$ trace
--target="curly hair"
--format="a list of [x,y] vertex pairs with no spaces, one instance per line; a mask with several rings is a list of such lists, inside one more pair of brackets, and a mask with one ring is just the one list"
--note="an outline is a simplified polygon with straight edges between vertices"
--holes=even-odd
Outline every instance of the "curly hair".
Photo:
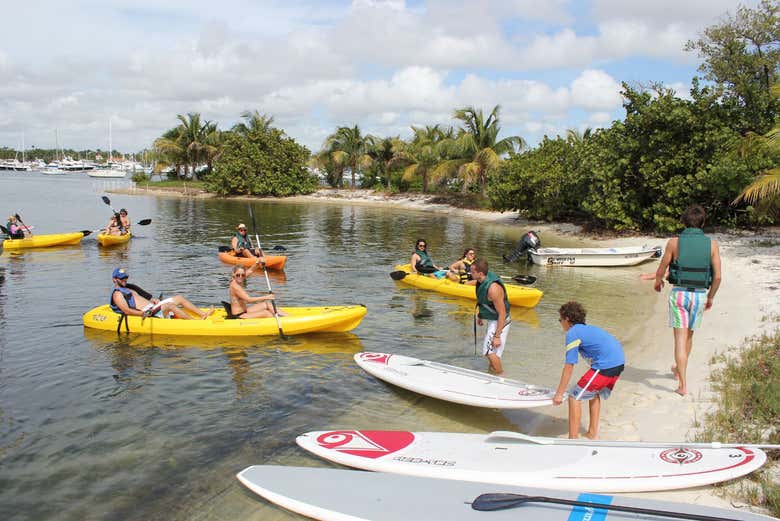
[[562,305],[559,309],[559,314],[562,319],[565,318],[572,324],[585,324],[586,312],[582,304],[575,301],[571,301]]

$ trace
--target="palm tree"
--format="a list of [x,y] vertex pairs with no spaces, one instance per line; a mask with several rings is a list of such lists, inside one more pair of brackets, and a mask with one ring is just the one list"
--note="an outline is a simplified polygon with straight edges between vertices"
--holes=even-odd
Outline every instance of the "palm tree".
[[352,188],[355,188],[355,180],[356,172],[363,168],[370,166],[373,160],[368,153],[370,144],[368,137],[363,135],[357,125],[353,127],[339,127],[334,133],[327,137],[323,149],[329,154],[331,159],[334,163],[350,169],[352,180]]
[[387,187],[390,190],[391,180],[390,172],[393,166],[393,161],[396,157],[401,146],[402,142],[398,136],[386,138],[379,138],[370,134],[367,138],[369,144],[368,155],[382,168],[382,174],[386,177]]
[[246,121],[238,123],[232,127],[233,131],[241,134],[246,135],[252,131],[267,131],[271,126],[274,120],[273,116],[270,116],[263,114],[256,110],[250,112],[248,110],[241,113],[241,117]]
[[176,116],[180,121],[180,139],[181,145],[184,149],[187,162],[185,165],[185,178],[187,173],[187,164],[192,165],[192,178],[197,181],[197,176],[196,167],[200,164],[205,163],[209,164],[218,153],[218,149],[212,143],[214,140],[214,133],[217,132],[217,124],[209,121],[201,122],[201,117],[199,113],[188,113],[186,117],[181,115]]
[[566,137],[567,141],[571,144],[580,144],[586,141],[592,137],[592,130],[590,127],[586,127],[582,132],[576,129],[567,129],[566,133]]
[[159,156],[158,166],[163,169],[169,166],[173,166],[178,177],[180,173],[181,166],[186,163],[184,149],[181,145],[180,140],[180,127],[174,127],[165,132],[162,136],[154,141],[154,150]]
[[486,195],[487,180],[490,173],[496,170],[501,161],[501,156],[517,153],[526,147],[526,141],[520,136],[510,136],[499,140],[498,135],[500,131],[499,118],[500,105],[496,105],[487,118],[484,118],[482,110],[469,107],[455,110],[453,117],[463,123],[455,137],[447,147],[452,158],[441,162],[431,174],[434,179],[456,176],[462,180],[464,192],[471,184],[478,183],[482,194]]
[[444,131],[438,124],[421,128],[412,126],[414,136],[409,143],[400,143],[397,153],[391,163],[392,166],[404,165],[402,180],[409,182],[416,176],[420,176],[422,180],[422,189],[424,194],[428,189],[430,173],[443,160],[443,146],[451,140],[455,131],[450,127]]

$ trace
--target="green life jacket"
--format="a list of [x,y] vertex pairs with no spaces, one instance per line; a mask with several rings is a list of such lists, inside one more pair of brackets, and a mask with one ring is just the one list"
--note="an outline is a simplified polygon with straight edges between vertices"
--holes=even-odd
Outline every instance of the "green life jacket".
[[504,284],[497,275],[492,272],[488,272],[484,281],[477,284],[476,289],[477,300],[479,309],[479,317],[486,320],[498,320],[498,314],[493,304],[488,298],[488,290],[493,283],[498,283],[504,291],[504,304],[507,316],[509,318],[510,307],[507,295],[507,291]]
[[415,252],[420,258],[415,267],[416,270],[420,267],[429,268],[433,268],[434,266],[432,259],[429,256],[426,251],[419,250],[415,250]]
[[670,263],[668,281],[676,286],[697,289],[708,289],[712,282],[711,249],[711,239],[703,234],[702,230],[698,228],[686,228],[680,235],[678,241],[678,258]]
[[475,261],[473,260],[469,261],[466,257],[462,261],[464,265],[464,270],[459,273],[459,282],[462,284],[470,280],[474,280],[471,274],[471,267]]
[[235,235],[237,239],[237,246],[240,250],[242,248],[246,249],[250,249],[252,248],[251,243],[248,238],[248,236],[244,236],[237,232],[236,233]]

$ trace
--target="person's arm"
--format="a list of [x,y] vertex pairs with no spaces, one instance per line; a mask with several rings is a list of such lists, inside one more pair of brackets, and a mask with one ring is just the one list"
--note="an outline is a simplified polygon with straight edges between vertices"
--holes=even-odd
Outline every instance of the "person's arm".
[[247,278],[250,274],[254,273],[261,264],[261,258],[258,258],[246,272]]
[[274,294],[263,295],[257,297],[253,297],[248,294],[244,288],[239,285],[238,287],[234,289],[236,296],[241,300],[248,303],[254,303],[266,300],[271,300],[275,298]]
[[715,241],[711,241],[711,255],[712,277],[712,282],[709,290],[705,307],[707,310],[712,307],[714,298],[719,288],[721,281],[721,260],[719,250],[719,244]]
[[146,300],[153,301],[155,300],[152,294],[146,291],[142,288],[134,284],[128,283],[124,286],[134,292],[135,292]]
[[462,267],[463,263],[462,260],[458,260],[451,264],[448,269],[450,271],[454,273],[459,274],[460,272],[463,268]]
[[411,273],[417,273],[416,266],[420,259],[420,257],[417,253],[413,253],[410,260],[410,267]]
[[655,291],[660,292],[663,287],[664,283],[663,279],[667,269],[673,259],[673,255],[676,251],[677,247],[677,239],[670,239],[667,244],[657,270],[656,270],[654,287]]
[[113,303],[126,315],[143,316],[143,311],[130,307],[127,302],[123,295],[118,291],[114,291],[112,297]]
[[555,394],[553,398],[553,403],[556,405],[560,405],[563,400],[563,396],[565,392],[574,369],[574,364],[566,363],[563,368],[558,386]]
[[496,328],[496,334],[493,336],[492,343],[494,347],[498,347],[501,342],[501,333],[506,323],[507,315],[506,308],[504,302],[504,289],[499,283],[493,283],[488,291],[488,298],[492,303],[497,312],[498,316]]
[[236,253],[240,253],[241,252],[243,248],[239,248],[238,243],[238,238],[234,236],[231,240],[231,247]]

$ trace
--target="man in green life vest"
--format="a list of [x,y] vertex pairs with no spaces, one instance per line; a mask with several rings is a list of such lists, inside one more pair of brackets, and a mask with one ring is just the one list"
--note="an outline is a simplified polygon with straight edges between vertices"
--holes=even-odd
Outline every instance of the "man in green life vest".
[[685,228],[678,238],[673,238],[668,241],[662,258],[656,272],[654,289],[659,293],[664,284],[663,278],[668,266],[669,270],[668,280],[673,285],[669,298],[669,325],[673,328],[675,365],[672,366],[672,373],[678,381],[678,388],[674,391],[684,397],[687,393],[686,370],[691,349],[694,330],[700,326],[704,311],[710,309],[721,282],[721,261],[717,242],[704,235],[702,229],[707,215],[701,206],[695,205],[688,208],[682,215],[681,220]]
[[488,262],[482,258],[473,263],[471,271],[473,277],[477,282],[476,291],[478,311],[477,322],[482,327],[483,321],[487,321],[487,329],[483,344],[483,355],[487,357],[489,363],[488,372],[497,375],[503,375],[501,359],[511,325],[510,308],[505,287],[499,276],[489,271]]

